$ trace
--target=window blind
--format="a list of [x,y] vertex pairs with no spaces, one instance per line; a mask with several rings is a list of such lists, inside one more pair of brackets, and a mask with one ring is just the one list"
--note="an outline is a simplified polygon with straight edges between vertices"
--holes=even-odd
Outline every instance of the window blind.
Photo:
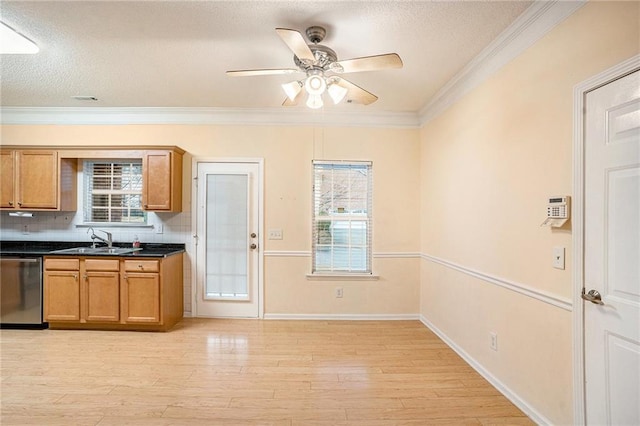
[[135,223],[142,224],[146,223],[146,216],[142,209],[142,166],[141,161],[122,160],[124,161],[84,161],[83,168],[85,186],[84,197],[84,220],[88,223]]
[[313,188],[312,273],[371,273],[372,207],[372,162],[318,161],[313,161]]

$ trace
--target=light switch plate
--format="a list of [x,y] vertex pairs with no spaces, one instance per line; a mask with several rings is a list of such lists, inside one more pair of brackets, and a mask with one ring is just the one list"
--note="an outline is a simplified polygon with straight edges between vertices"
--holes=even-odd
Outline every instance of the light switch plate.
[[564,270],[565,268],[565,248],[563,247],[554,247],[553,250],[553,257],[552,264],[554,268]]
[[283,233],[282,229],[269,229],[268,232],[268,239],[271,240],[282,240],[283,238]]

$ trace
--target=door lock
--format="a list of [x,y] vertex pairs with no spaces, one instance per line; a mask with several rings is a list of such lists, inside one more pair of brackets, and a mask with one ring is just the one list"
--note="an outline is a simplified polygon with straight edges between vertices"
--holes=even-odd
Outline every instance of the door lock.
[[257,247],[258,246],[254,243],[253,242],[250,246],[251,249],[256,249]]
[[252,238],[256,238],[257,236],[257,234],[255,233],[251,233],[250,236]]

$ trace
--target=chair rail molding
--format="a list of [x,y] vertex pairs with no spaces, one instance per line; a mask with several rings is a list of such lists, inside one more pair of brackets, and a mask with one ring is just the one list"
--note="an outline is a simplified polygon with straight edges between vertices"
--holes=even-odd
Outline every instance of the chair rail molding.
[[572,311],[573,307],[572,300],[543,291],[534,288],[524,284],[509,280],[493,275],[475,270],[438,257],[432,256],[424,253],[420,256],[425,260],[432,262],[474,277],[484,281],[504,288],[537,300],[568,311]]

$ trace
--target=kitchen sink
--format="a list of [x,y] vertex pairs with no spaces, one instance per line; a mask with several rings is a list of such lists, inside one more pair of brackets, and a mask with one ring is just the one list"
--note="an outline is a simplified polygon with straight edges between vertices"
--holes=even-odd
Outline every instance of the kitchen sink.
[[76,247],[72,248],[57,250],[50,252],[56,254],[93,254],[116,255],[128,254],[130,253],[142,250],[141,248],[135,248],[113,247],[112,248],[106,247]]

